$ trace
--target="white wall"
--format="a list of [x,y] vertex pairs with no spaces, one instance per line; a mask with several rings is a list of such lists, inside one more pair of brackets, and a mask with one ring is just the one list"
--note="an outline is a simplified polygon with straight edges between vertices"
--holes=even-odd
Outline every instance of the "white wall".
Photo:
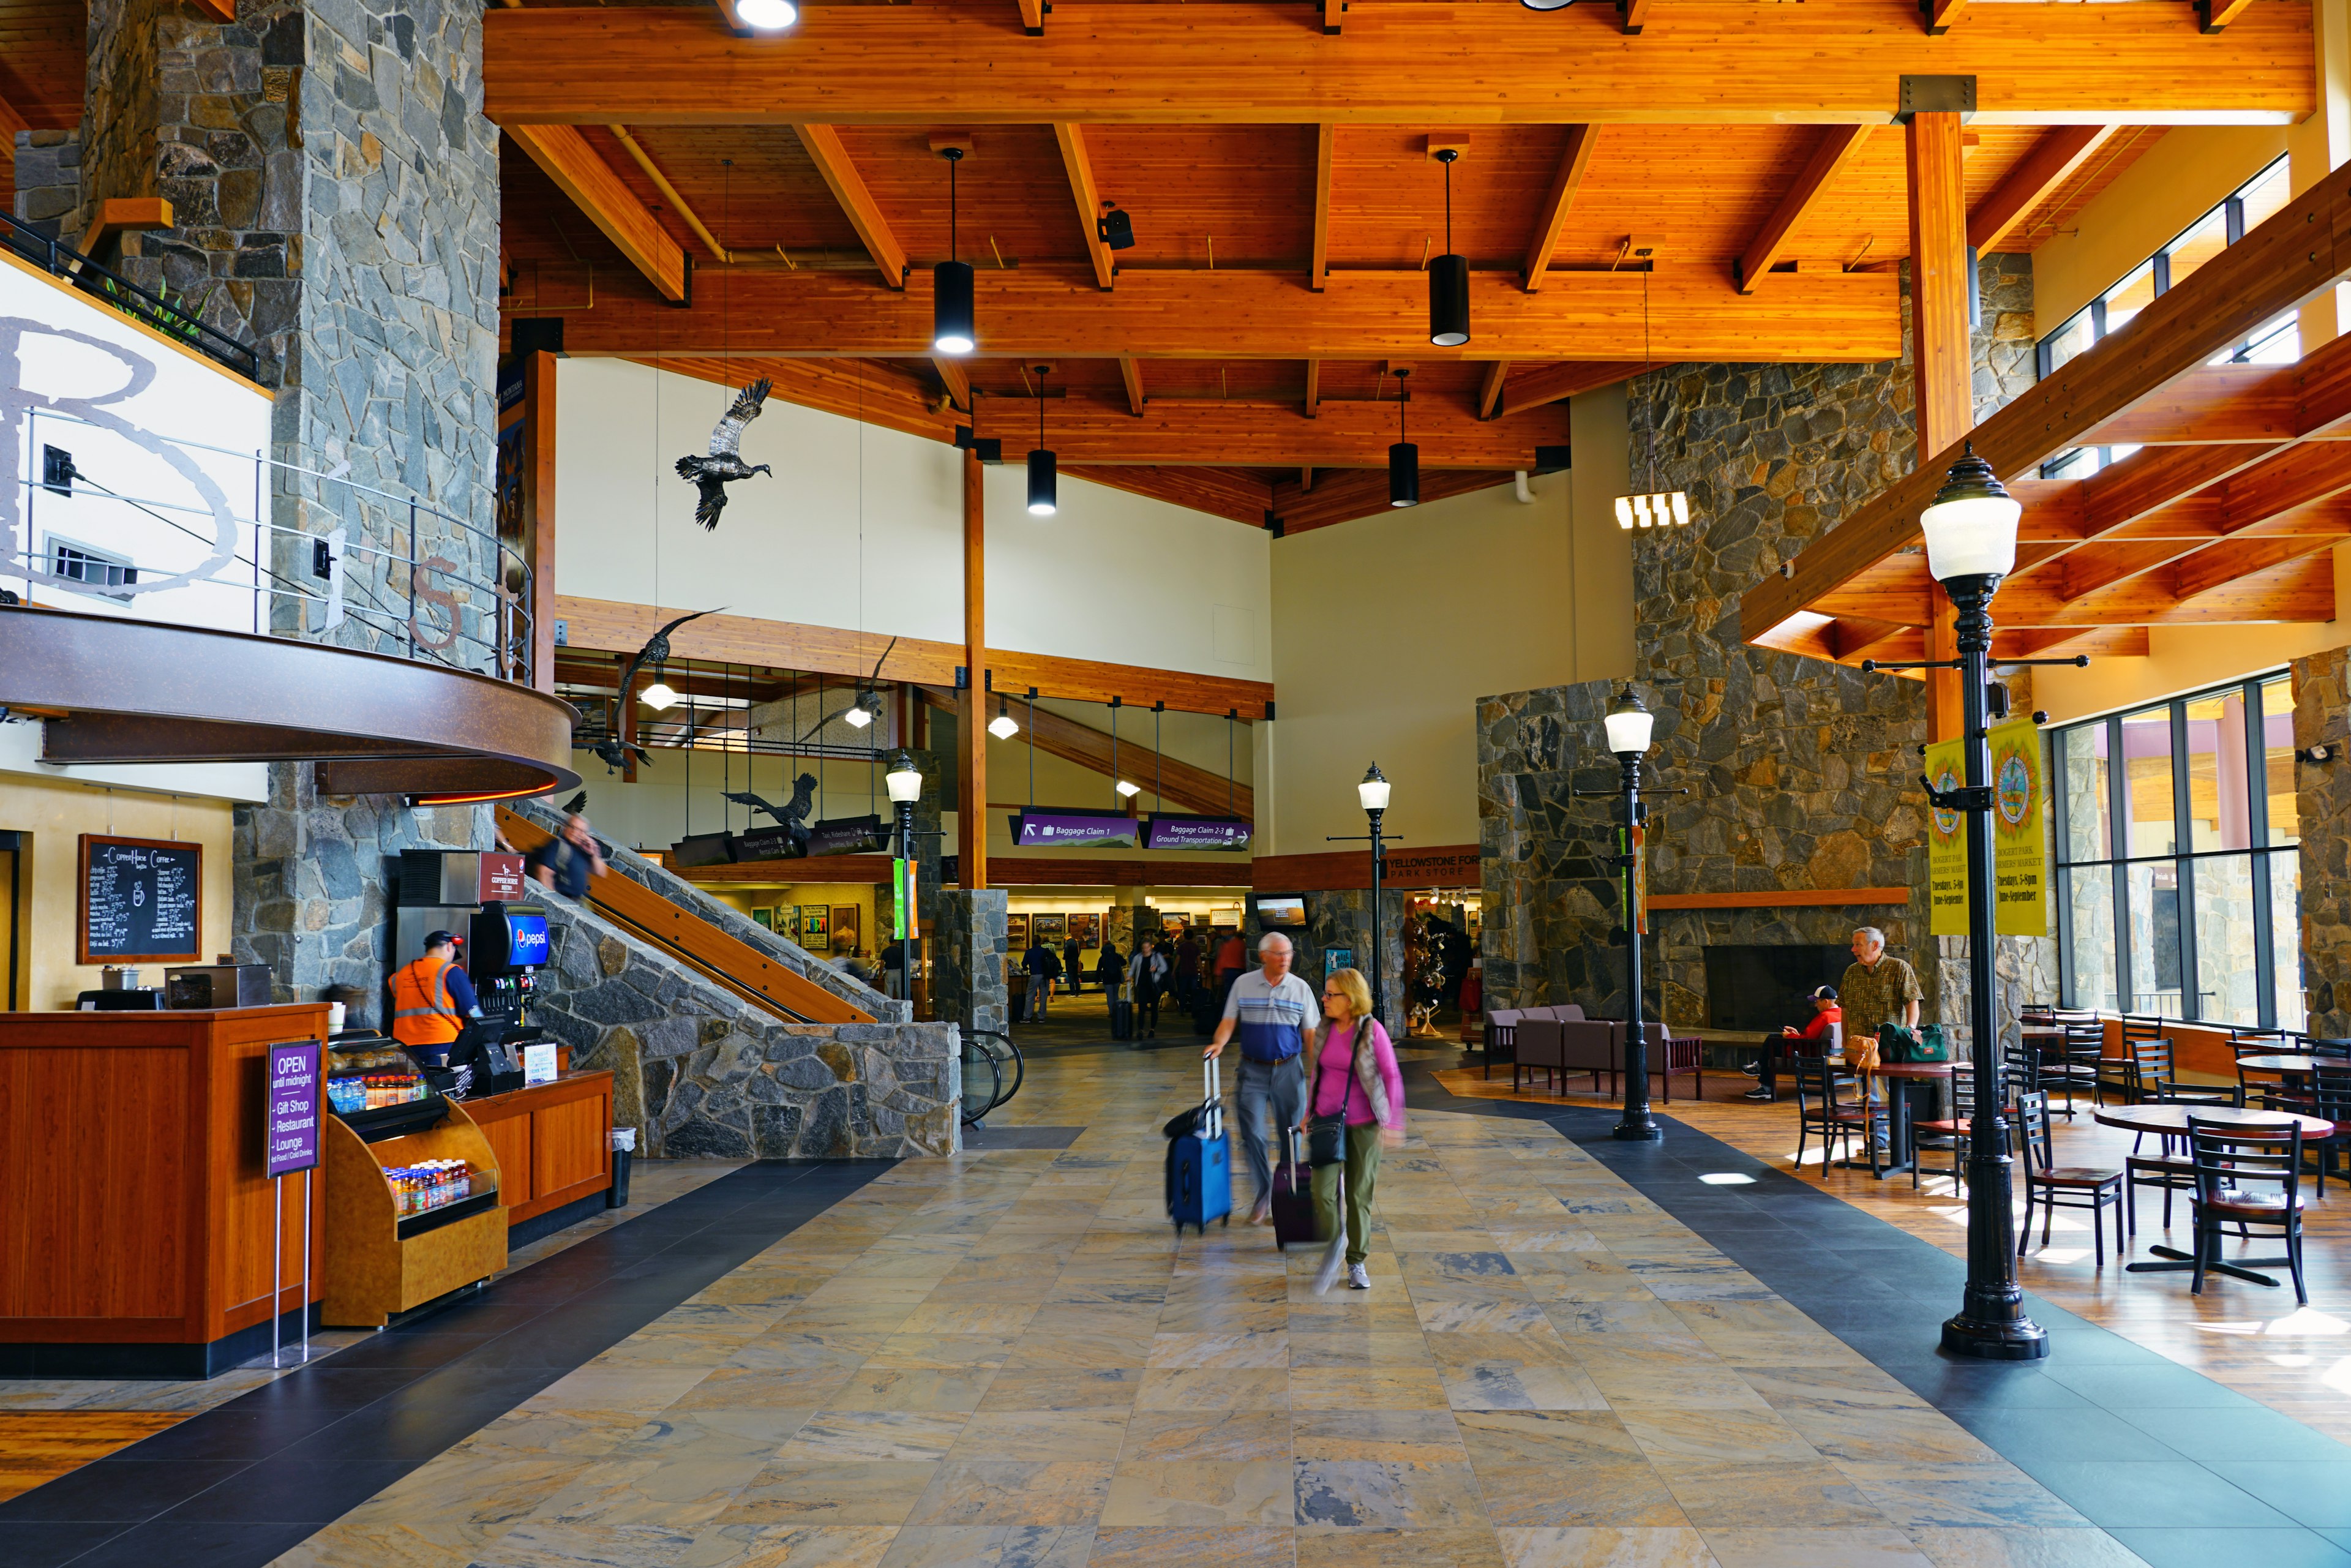
[[[702,452],[731,394],[713,383],[611,359],[559,361],[557,579],[562,593],[958,642],[962,636],[960,453],[947,445],[771,399],[742,439],[747,461],[773,464],[777,474],[736,483],[717,529],[707,534],[692,521],[696,489],[673,472],[677,457]],[[1025,511],[1025,470],[1012,463],[987,471],[987,640],[1002,649],[1259,680],[1270,679],[1268,535],[1256,528],[1063,476],[1058,516],[1034,519]]]
[[1395,786],[1384,830],[1416,846],[1477,841],[1475,704],[1479,697],[1568,682],[1629,676],[1633,662],[1630,546],[1611,515],[1626,450],[1624,395],[1617,390],[1578,401],[1573,427],[1578,467],[1532,480],[1535,504],[1520,505],[1507,485],[1280,540],[1273,550],[1274,640],[1279,721],[1260,727],[1259,852],[1307,853],[1350,848],[1325,838],[1364,831],[1354,786],[1374,761]]

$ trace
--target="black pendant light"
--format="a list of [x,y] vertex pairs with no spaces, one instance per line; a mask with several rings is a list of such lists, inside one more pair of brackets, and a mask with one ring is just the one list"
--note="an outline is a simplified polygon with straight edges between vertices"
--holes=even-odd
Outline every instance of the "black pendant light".
[[973,267],[957,259],[956,170],[965,152],[961,147],[951,145],[941,148],[939,153],[948,161],[950,171],[950,235],[949,258],[934,265],[934,350],[940,353],[957,356],[971,353],[977,342]]
[[1441,148],[1434,154],[1444,167],[1447,252],[1429,263],[1430,342],[1435,346],[1457,349],[1470,341],[1470,313],[1467,258],[1453,252],[1451,240],[1450,168],[1458,156],[1458,148]]
[[1419,501],[1419,474],[1416,445],[1405,440],[1405,403],[1409,395],[1404,391],[1403,381],[1409,373],[1408,368],[1399,368],[1395,371],[1399,382],[1399,440],[1389,447],[1390,504],[1393,508],[1416,506]]
[[1032,516],[1050,517],[1058,511],[1056,455],[1044,446],[1045,378],[1051,367],[1040,364],[1036,366],[1039,425],[1038,446],[1028,455],[1028,510]]

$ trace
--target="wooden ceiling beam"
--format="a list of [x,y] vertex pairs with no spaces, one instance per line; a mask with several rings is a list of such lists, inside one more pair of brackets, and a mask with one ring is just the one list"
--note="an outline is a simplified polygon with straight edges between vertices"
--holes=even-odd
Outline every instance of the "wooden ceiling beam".
[[1521,267],[1521,287],[1531,293],[1542,286],[1562,233],[1597,145],[1598,126],[1578,123],[1568,128],[1568,140],[1541,209]]
[[[1321,476],[1310,494],[1289,479],[1275,481],[1271,508],[1280,520],[1283,537],[1357,519],[1391,514],[1386,475],[1377,470],[1359,469]],[[1436,470],[1424,467],[1421,476],[1421,505],[1511,482],[1511,470]]]
[[[2332,172],[2139,313],[2128,325],[2064,365],[1975,427],[1969,435],[1975,451],[2002,477],[2022,477],[2095,428],[2239,341],[2255,328],[2328,287],[2351,266],[2351,166]],[[1794,559],[1789,575],[1770,577],[1747,591],[1740,607],[1742,639],[1768,646],[1816,631],[1814,604],[1919,538],[1917,519],[1959,453],[1955,445],[1940,452],[1861,505]]]
[[1733,274],[1741,295],[1753,295],[1782,256],[1793,231],[1838,173],[1865,145],[1872,128],[1865,125],[1828,127],[1817,141],[1805,163],[1774,211],[1734,264]]
[[2043,134],[1995,190],[1970,213],[1968,221],[1968,243],[1979,252],[1989,252],[1999,246],[2024,219],[2059,192],[2117,129],[2110,125],[2059,126]]
[[723,264],[734,259],[728,249],[721,244],[626,126],[615,124],[605,127],[669,204],[670,207],[705,246],[714,259]]
[[1114,286],[1116,272],[1110,248],[1101,238],[1097,222],[1102,213],[1081,125],[1058,121],[1053,128],[1078,213],[1081,238],[1090,258],[1098,287],[1107,290]]
[[1271,500],[1271,485],[1258,477],[1217,467],[1124,465],[1064,465],[1061,472],[1087,481],[1262,528]]
[[909,265],[904,252],[832,125],[799,122],[791,128],[865,247],[889,289],[904,289]]
[[1643,372],[1644,367],[1636,362],[1612,361],[1565,363],[1535,369],[1520,368],[1507,386],[1503,401],[1503,412],[1513,415],[1634,378]]
[[1924,29],[1928,36],[1939,37],[1947,34],[1953,24],[1967,11],[1969,0],[1925,0],[1922,11]]
[[653,286],[666,308],[687,298],[684,251],[576,128],[559,124],[522,126],[507,131],[508,135]]
[[[1639,354],[1644,277],[1627,273],[1556,271],[1541,293],[1524,293],[1509,273],[1471,273],[1469,288],[1479,332],[1470,350],[1433,350],[1426,338],[1426,277],[1418,271],[1348,273],[1343,284],[1317,293],[1301,287],[1295,272],[1128,269],[1114,291],[1040,267],[980,273],[977,298],[983,354],[1020,358],[1259,359],[1428,361],[1504,359],[1536,361],[1633,360]],[[703,290],[688,308],[674,308],[634,288],[598,287],[588,308],[565,311],[567,352],[575,357],[661,352],[920,359],[930,354],[931,275],[918,267],[904,290],[877,290],[854,274],[739,269],[725,291]],[[1860,362],[1894,359],[1902,351],[1896,273],[1808,273],[1783,278],[1759,298],[1728,309],[1738,297],[1728,277],[1696,267],[1646,277],[1653,362],[1785,361]]]
[[1305,361],[1305,378],[1302,402],[1302,414],[1307,420],[1318,417],[1320,404],[1320,360],[1310,359]]
[[2218,34],[2247,12],[2252,0],[2196,0],[2201,32],[2207,35]]
[[[485,112],[496,123],[1286,124],[1886,123],[1904,74],[1976,76],[1978,123],[2298,123],[2316,108],[2311,10],[2305,3],[2258,0],[2215,39],[2184,29],[2177,3],[1985,5],[1946,38],[1922,36],[1905,0],[1811,0],[1759,27],[1744,0],[1676,0],[1673,29],[1632,47],[1580,9],[1535,26],[1503,5],[1389,5],[1350,16],[1346,47],[1333,50],[1290,3],[1243,0],[1217,6],[1209,24],[1196,8],[1060,0],[1047,37],[1020,38],[985,7],[810,5],[786,38],[737,39],[710,13],[688,7],[532,7],[492,10],[484,23]],[[1728,84],[1758,82],[1769,91],[1729,91]]]
[[1024,35],[1032,37],[1042,37],[1044,31],[1045,0],[1017,0]]
[[2315,347],[2296,362],[2283,366],[2223,364],[2198,366],[2085,432],[2072,445],[2220,444],[2351,439],[2351,338],[2338,337]]
[[1494,417],[1500,405],[1510,364],[1507,361],[1494,361],[1488,365],[1477,398],[1476,405],[1478,417],[1481,420],[1489,420]]
[[1626,36],[1639,36],[1644,30],[1654,0],[1617,0],[1621,32]]
[[2147,656],[2150,651],[2149,631],[2144,626],[2082,628],[2037,628],[2007,632],[1994,631],[1992,664],[2049,656],[2085,654],[2101,657]]
[[1325,287],[1328,277],[1328,254],[1335,127],[1328,122],[1317,126],[1316,175],[1313,201],[1312,234],[1308,280],[1310,288],[1319,291]]
[[1119,357],[1119,367],[1131,413],[1140,418],[1144,412],[1147,399],[1140,369],[1140,361],[1133,355]]
[[[1108,732],[1046,709],[1015,708],[1014,712],[1038,749],[1111,779],[1123,778],[1173,806],[1202,814],[1230,815],[1254,820],[1254,795],[1252,788],[1156,750],[1123,734],[1113,743]],[[916,687],[925,702],[938,711],[954,712],[958,694],[954,689],[926,685]]]
[[973,401],[967,370],[963,361],[951,356],[936,355],[931,357],[931,362],[949,398],[952,408],[967,415],[973,411]]

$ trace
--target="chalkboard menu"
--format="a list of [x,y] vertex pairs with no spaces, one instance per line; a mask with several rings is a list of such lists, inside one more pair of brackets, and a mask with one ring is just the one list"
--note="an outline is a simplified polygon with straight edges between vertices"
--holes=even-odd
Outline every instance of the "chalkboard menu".
[[201,844],[82,834],[79,840],[78,962],[84,964],[162,961],[194,963],[201,956],[202,848]]

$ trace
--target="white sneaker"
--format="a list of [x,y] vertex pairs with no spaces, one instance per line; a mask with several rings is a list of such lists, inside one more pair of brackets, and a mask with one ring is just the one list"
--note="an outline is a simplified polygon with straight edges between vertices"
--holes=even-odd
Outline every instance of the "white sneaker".
[[1252,1226],[1262,1226],[1270,1222],[1271,1211],[1271,1197],[1270,1192],[1259,1196],[1246,1222]]
[[1332,1242],[1315,1276],[1312,1287],[1314,1293],[1319,1296],[1327,1292],[1336,1281],[1344,1264],[1345,1242],[1343,1229],[1342,1234]]
[[1348,1267],[1349,1288],[1355,1290],[1366,1290],[1371,1289],[1365,1264],[1358,1262]]

